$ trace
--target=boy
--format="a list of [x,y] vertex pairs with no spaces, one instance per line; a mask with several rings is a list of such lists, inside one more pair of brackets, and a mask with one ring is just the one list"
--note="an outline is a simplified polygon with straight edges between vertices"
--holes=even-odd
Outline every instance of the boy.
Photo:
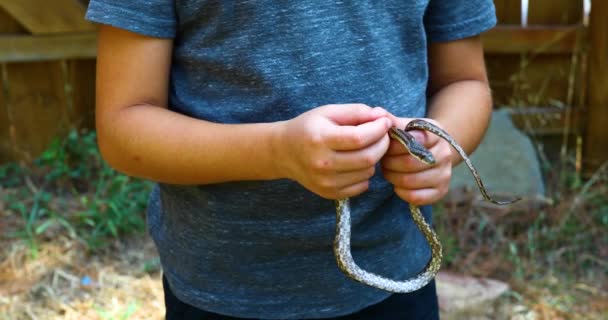
[[[403,128],[411,118],[427,117],[451,133],[469,153],[476,147],[486,129],[491,111],[491,101],[478,34],[496,24],[492,0],[324,1],[92,0],[86,17],[103,24],[99,36],[96,117],[100,149],[105,159],[120,172],[157,181],[148,210],[149,229],[158,248],[163,268],[168,319],[325,319],[438,319],[434,283],[412,294],[391,294],[352,281],[338,270],[331,247],[336,225],[333,199],[352,197],[353,256],[362,268],[395,279],[404,279],[420,271],[429,259],[429,247],[409,216],[406,201],[419,205],[431,204],[447,193],[452,166],[460,161],[446,142],[426,132],[413,133],[437,157],[437,164],[428,167],[409,156],[397,142],[390,141],[386,132],[392,126]],[[424,206],[423,213],[430,220],[430,206]]]

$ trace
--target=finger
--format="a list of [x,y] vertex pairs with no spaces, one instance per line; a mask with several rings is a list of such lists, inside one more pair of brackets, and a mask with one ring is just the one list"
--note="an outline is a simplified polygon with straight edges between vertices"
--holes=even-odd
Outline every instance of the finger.
[[417,189],[413,190],[405,189],[395,188],[395,192],[400,198],[413,205],[419,206],[431,204],[436,202],[440,200],[446,194],[440,190],[436,189]]
[[323,197],[336,199],[340,198],[349,197],[360,193],[366,190],[369,184],[369,179],[373,176],[374,172],[373,167],[368,170],[364,170],[340,174],[332,179],[328,179],[320,182],[320,185],[318,189]]
[[334,126],[326,133],[324,138],[329,148],[338,151],[358,150],[366,147],[376,142],[386,135],[390,125],[390,121],[386,118],[382,117],[370,122],[365,123],[355,126]]
[[347,188],[349,186],[354,184],[358,184],[362,182],[367,181],[374,176],[375,172],[375,167],[371,167],[360,170],[339,173],[336,179],[338,188],[341,189]]
[[369,187],[369,181],[367,180],[348,186],[340,190],[338,199],[339,198],[344,198],[353,197],[358,195],[366,191]]
[[404,173],[396,171],[386,170],[383,169],[383,174],[386,179],[394,185],[400,188],[413,189],[436,188],[442,188],[448,185],[451,178],[451,168],[449,167],[441,168],[443,167],[436,167],[424,171],[413,173]]
[[406,154],[401,154],[397,155],[385,156],[382,158],[381,163],[383,169],[403,173],[416,173],[428,170],[436,165],[427,164],[422,162],[408,153]]
[[402,143],[392,138],[390,140],[389,147],[386,153],[386,156],[402,155],[409,154],[408,148],[404,147]]
[[330,119],[336,124],[342,126],[346,126],[351,125],[355,126],[364,123],[375,120],[379,118],[388,116],[388,112],[382,108],[378,107],[373,108],[363,104],[339,104],[335,105],[330,105],[322,107],[320,111],[321,113]]
[[418,142],[428,149],[432,148],[432,147],[438,143],[440,138],[436,135],[430,132],[422,130],[408,130],[410,131],[406,131],[411,134]]
[[344,172],[363,169],[373,167],[382,159],[388,149],[389,139],[387,135],[382,138],[366,148],[355,151],[344,151],[336,152],[334,158],[336,171]]

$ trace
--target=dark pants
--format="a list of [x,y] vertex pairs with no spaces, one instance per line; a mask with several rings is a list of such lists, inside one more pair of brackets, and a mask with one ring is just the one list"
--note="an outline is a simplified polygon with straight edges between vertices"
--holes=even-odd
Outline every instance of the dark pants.
[[[377,304],[366,308],[354,314],[346,316],[331,318],[328,320],[403,320],[407,319],[422,320],[435,320],[439,319],[438,303],[434,281],[425,287],[415,292],[406,294],[394,294],[385,300]],[[165,296],[166,314],[166,320],[236,320],[243,319],[208,312],[189,305],[178,300],[172,292],[165,277],[163,277],[163,284]]]

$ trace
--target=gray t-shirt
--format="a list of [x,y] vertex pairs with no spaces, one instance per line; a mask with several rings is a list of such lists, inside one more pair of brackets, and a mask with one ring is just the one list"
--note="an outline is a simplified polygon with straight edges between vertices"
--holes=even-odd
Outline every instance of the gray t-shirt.
[[[427,46],[428,41],[447,41],[475,35],[493,26],[496,21],[493,2],[489,0],[280,1],[140,0],[91,0],[87,15],[88,19],[150,36],[174,39],[169,93],[171,110],[193,117],[221,123],[269,122],[289,119],[315,107],[327,104],[360,103],[383,107],[398,116],[421,117],[426,114]],[[335,228],[334,203],[311,193],[294,181],[278,180],[228,183],[194,186],[159,184],[151,196],[148,217],[150,231],[159,251],[164,272],[176,296],[185,302],[208,311],[244,318],[289,319],[334,317],[354,312],[385,299],[388,293],[355,282],[339,272],[331,249]],[[407,204],[394,195],[392,187],[377,170],[369,191],[353,199],[353,257],[363,268],[396,279],[410,277],[425,266],[430,256],[429,247],[409,216]],[[430,207],[423,207],[423,213],[430,220]]]

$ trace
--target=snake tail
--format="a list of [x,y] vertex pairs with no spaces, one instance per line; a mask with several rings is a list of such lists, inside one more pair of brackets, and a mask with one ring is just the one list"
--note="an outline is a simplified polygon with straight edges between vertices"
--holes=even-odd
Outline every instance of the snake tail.
[[496,200],[489,195],[476,169],[466,153],[445,130],[433,125],[430,127],[428,122],[421,119],[414,119],[408,123],[404,130],[421,130],[430,131],[448,142],[458,153],[460,155],[472,174],[481,193],[485,200],[498,205],[507,205],[519,201],[521,198],[505,201],[500,201]]

